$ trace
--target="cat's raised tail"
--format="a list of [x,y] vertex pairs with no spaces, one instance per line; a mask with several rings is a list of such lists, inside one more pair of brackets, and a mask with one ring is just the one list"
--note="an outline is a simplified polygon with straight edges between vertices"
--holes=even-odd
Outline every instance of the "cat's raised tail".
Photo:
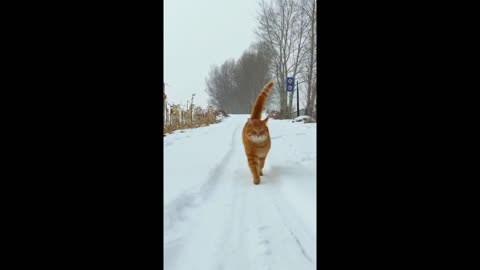
[[261,117],[261,111],[262,113],[264,107],[270,91],[273,87],[274,84],[272,80],[270,82],[266,84],[262,90],[258,95],[254,104],[250,119],[260,119]]

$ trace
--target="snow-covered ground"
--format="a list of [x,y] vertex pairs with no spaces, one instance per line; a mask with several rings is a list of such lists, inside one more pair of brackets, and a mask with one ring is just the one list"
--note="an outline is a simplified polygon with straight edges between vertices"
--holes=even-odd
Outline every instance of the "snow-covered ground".
[[269,126],[272,143],[272,147],[266,160],[260,185],[254,185],[242,144],[242,128],[249,115],[232,115],[219,123],[205,127],[175,132],[164,137],[164,270],[243,270],[266,269],[275,270],[316,269],[316,124],[292,123],[292,120],[279,120],[269,119]]
[[312,122],[316,122],[312,117],[305,115],[301,116],[299,116],[293,119],[292,121],[295,122],[305,122],[310,121],[310,123]]

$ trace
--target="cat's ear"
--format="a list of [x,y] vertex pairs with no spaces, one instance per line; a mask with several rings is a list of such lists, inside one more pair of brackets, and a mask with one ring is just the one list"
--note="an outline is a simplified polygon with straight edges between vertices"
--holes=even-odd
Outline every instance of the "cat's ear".
[[265,124],[267,124],[269,118],[268,117],[263,120],[261,121]]

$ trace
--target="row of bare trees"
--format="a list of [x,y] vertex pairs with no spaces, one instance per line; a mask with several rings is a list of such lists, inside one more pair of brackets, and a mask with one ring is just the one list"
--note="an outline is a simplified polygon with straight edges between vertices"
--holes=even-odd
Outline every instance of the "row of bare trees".
[[230,59],[226,61],[220,66],[212,66],[208,77],[206,80],[206,91],[210,97],[209,103],[214,106],[228,113],[249,113],[251,110],[256,97],[259,91],[270,78],[270,67],[269,65],[271,57],[269,49],[265,44],[257,43],[250,46],[237,61]]
[[307,115],[313,116],[317,91],[317,47],[316,40],[317,36],[316,25],[317,11],[316,0],[260,0],[258,9],[256,34],[257,40],[241,57],[238,61],[232,59],[226,61],[220,66],[213,66],[206,82],[207,88],[206,90],[210,97],[210,104],[229,113],[249,113],[258,92],[268,80],[272,78],[276,81],[273,97],[268,100],[278,107],[281,118],[290,118],[293,110],[293,94],[286,94],[286,77],[295,77],[301,89],[305,89],[301,93],[305,101],[304,105]]

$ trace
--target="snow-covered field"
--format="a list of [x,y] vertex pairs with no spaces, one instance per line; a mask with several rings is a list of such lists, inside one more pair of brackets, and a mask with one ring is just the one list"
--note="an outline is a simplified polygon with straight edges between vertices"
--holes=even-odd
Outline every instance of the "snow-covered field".
[[164,270],[245,270],[264,269],[277,270],[316,269],[316,124],[292,123],[292,120],[269,120],[268,124],[272,141],[272,147],[266,160],[260,185],[254,185],[242,144],[242,128],[249,115],[231,115],[220,123],[204,127],[176,132],[164,138]]

